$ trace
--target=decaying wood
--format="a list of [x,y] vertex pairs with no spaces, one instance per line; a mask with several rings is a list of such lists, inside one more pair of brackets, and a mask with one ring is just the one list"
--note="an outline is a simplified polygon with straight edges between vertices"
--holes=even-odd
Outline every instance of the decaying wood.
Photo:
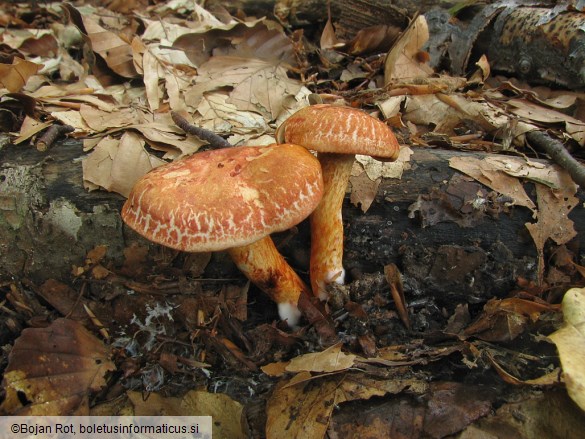
[[[530,210],[519,207],[506,207],[506,199],[490,198],[490,190],[449,167],[449,159],[455,156],[482,157],[486,154],[426,149],[416,149],[411,162],[412,169],[406,171],[400,180],[382,180],[374,202],[366,214],[346,199],[343,216],[346,229],[345,263],[350,279],[357,279],[365,273],[382,273],[386,264],[395,263],[405,277],[405,290],[410,298],[431,294],[445,298],[470,296],[475,299],[509,291],[518,276],[533,278],[536,264],[536,251],[524,223],[534,222]],[[124,248],[132,241],[146,242],[122,225],[119,212],[124,200],[121,196],[103,191],[87,192],[83,186],[80,161],[83,154],[79,142],[68,141],[55,146],[47,153],[41,153],[31,146],[5,146],[0,153],[0,273],[40,282],[48,278],[71,279],[71,267],[83,265],[87,252],[98,245],[108,245],[107,256],[114,267],[122,262]],[[306,277],[309,236],[307,224],[302,223],[295,236],[279,235],[274,238],[293,266]],[[481,192],[492,201],[488,210],[471,209],[465,198]],[[570,213],[579,233],[585,225],[585,211],[579,208]],[[208,267],[208,274],[225,272],[226,267],[213,266],[213,261]],[[230,266],[229,278],[238,274]],[[577,239],[583,241],[585,234],[581,233]],[[453,269],[444,271],[445,264]],[[218,258],[224,266],[227,260]]]
[[582,89],[585,85],[585,78],[582,67],[585,61],[585,36],[581,30],[585,21],[585,14],[581,12],[526,6],[504,2],[494,2],[493,4],[474,6],[459,20],[453,21],[446,10],[437,8],[424,14],[429,24],[430,39],[425,48],[431,55],[431,65],[435,68],[448,68],[452,73],[461,75],[466,73],[483,54],[487,55],[492,71],[524,79],[530,82],[540,84],[557,84],[573,89]]

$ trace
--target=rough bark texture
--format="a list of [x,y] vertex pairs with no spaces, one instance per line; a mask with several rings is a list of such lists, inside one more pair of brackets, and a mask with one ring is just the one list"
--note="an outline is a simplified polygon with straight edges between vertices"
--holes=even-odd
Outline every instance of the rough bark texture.
[[[382,272],[384,265],[396,262],[405,277],[405,287],[411,298],[440,297],[439,302],[465,299],[472,303],[493,295],[508,293],[518,276],[535,277],[536,250],[525,228],[525,223],[534,221],[529,210],[519,207],[507,208],[495,198],[488,212],[471,208],[465,197],[473,197],[479,191],[489,198],[489,190],[448,167],[448,160],[455,155],[478,156],[483,154],[423,149],[417,149],[412,158],[412,169],[405,172],[401,180],[384,180],[379,186],[375,201],[365,214],[346,199],[344,206],[345,240],[345,263],[349,280],[359,278],[363,273]],[[82,265],[88,251],[97,245],[107,244],[107,255],[114,265],[121,263],[125,246],[132,240],[141,239],[122,225],[119,212],[124,200],[121,196],[103,191],[88,192],[83,188],[80,158],[82,154],[80,143],[68,142],[54,146],[47,154],[28,146],[8,146],[0,151],[0,274],[28,278],[40,282],[48,278],[71,279],[71,265]],[[308,224],[299,225],[299,233],[280,248],[302,275],[306,277],[309,247]],[[208,267],[206,277],[228,272],[233,275],[233,267],[226,267],[226,258],[217,258]],[[579,233],[585,226],[585,211],[578,206],[571,214]],[[276,236],[276,242],[282,242],[282,236]],[[584,241],[583,233],[576,240]]]

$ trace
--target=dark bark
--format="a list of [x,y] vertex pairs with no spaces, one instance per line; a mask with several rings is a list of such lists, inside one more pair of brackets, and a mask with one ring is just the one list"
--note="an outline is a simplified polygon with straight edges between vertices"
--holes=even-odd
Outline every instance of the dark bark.
[[[485,156],[485,154],[425,149],[416,149],[412,159],[412,169],[405,172],[402,180],[384,180],[380,185],[375,201],[365,214],[347,200],[344,206],[344,222],[346,226],[345,262],[350,280],[358,278],[364,273],[382,272],[385,265],[395,262],[405,276],[405,290],[410,297],[436,295],[445,300],[458,300],[469,295],[472,302],[493,294],[504,294],[512,288],[517,276],[535,277],[536,251],[524,225],[534,221],[529,210],[519,207],[505,208],[504,201],[490,196],[489,190],[449,167],[448,162],[452,156]],[[83,187],[80,158],[83,154],[80,143],[68,141],[56,146],[44,154],[29,146],[6,146],[0,152],[0,274],[27,277],[37,282],[50,278],[71,279],[71,265],[83,265],[87,252],[96,246],[104,244],[108,246],[107,256],[114,266],[122,262],[124,248],[132,239],[147,243],[124,227],[119,215],[123,200],[121,196],[103,191],[87,192]],[[282,235],[274,238],[293,266],[305,277],[309,237],[307,224],[300,224],[297,235],[284,241]],[[224,258],[216,257],[208,267],[206,276],[238,275]],[[466,197],[474,197],[478,192],[490,200],[488,210],[471,209]],[[585,225],[585,211],[580,206],[570,213],[579,233]],[[580,232],[578,240],[584,241]]]

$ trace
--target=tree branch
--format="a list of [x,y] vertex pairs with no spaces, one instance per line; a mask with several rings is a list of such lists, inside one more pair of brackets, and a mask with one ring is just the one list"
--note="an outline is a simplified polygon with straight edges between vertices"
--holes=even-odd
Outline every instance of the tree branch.
[[585,188],[585,167],[574,158],[573,158],[560,141],[551,137],[546,133],[542,131],[530,131],[526,136],[529,142],[547,153],[553,161],[567,171],[575,183],[582,188]]

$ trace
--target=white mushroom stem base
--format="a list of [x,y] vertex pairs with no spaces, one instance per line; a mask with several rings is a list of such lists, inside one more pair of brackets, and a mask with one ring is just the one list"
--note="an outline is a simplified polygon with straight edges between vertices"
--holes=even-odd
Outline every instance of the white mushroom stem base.
[[277,304],[280,318],[287,321],[289,326],[296,327],[299,322],[301,314],[298,307],[299,298],[302,293],[309,294],[308,288],[276,248],[270,236],[245,246],[228,249],[228,251],[237,266],[249,280],[261,289]]
[[324,186],[324,194],[319,204],[310,217],[311,227],[311,246],[310,269],[311,286],[314,294],[322,300],[327,300],[327,293],[326,286],[331,283],[344,284],[345,280],[345,271],[342,264],[343,254],[343,242],[344,238],[342,216],[342,207],[355,155],[347,154],[319,153],[318,157],[322,167]]

